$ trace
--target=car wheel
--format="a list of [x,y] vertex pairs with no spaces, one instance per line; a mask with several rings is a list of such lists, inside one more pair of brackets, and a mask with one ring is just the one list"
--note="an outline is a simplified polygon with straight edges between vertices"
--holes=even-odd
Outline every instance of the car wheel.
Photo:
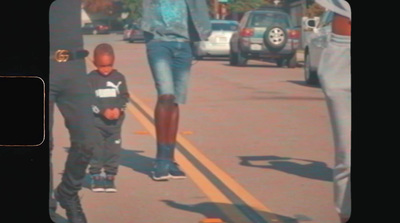
[[237,56],[236,54],[238,53],[233,52],[232,47],[231,45],[230,49],[230,53],[229,57],[230,65],[237,66],[238,64],[237,60]]
[[133,39],[128,39],[130,40],[127,42],[132,43],[135,41]]
[[263,39],[264,41],[265,46],[271,51],[276,52],[281,50],[285,45],[287,41],[287,35],[286,30],[281,27],[277,26],[271,26],[265,31]]
[[318,79],[317,72],[312,70],[311,66],[310,57],[308,53],[305,54],[305,59],[304,74],[306,83],[310,85],[314,85],[318,83]]
[[297,62],[296,53],[293,54],[293,55],[288,58],[287,63],[288,68],[295,68],[297,66]]
[[240,51],[240,49],[236,54],[237,67],[238,66],[246,66],[247,64],[247,58],[244,57]]
[[281,58],[277,59],[276,63],[278,67],[283,67],[285,63],[286,59],[284,58]]

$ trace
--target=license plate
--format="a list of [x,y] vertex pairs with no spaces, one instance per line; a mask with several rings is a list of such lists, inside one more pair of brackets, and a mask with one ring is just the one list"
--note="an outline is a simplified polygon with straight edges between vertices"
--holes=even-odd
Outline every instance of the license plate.
[[251,44],[250,47],[251,50],[262,50],[262,46],[258,44]]
[[216,40],[217,43],[226,43],[227,42],[227,38],[225,37],[217,37]]

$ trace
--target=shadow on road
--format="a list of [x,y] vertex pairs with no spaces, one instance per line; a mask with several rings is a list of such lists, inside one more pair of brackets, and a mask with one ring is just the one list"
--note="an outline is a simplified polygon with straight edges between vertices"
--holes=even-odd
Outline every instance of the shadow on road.
[[251,167],[255,167],[262,168],[272,169],[307,178],[331,182],[333,179],[333,171],[331,168],[327,167],[326,163],[310,160],[291,158],[287,157],[269,156],[239,156],[240,161],[240,165]]
[[[120,162],[120,166],[124,166],[130,168],[135,171],[143,174],[149,176],[147,177],[151,178],[151,172],[153,168],[153,164],[154,160],[155,159],[140,155],[140,153],[142,153],[145,151],[135,150],[122,149],[121,152]],[[83,182],[83,187],[91,189],[90,188],[91,181],[91,177],[89,173],[88,174],[87,173]]]
[[[169,206],[178,209],[201,214],[206,218],[218,218],[227,223],[236,223],[235,219],[231,219],[223,213],[220,209],[228,209],[234,206],[241,210],[245,210],[249,208],[248,206],[239,204],[228,204],[220,203],[206,202],[195,204],[184,204],[169,200],[160,200]],[[272,215],[277,218],[283,223],[298,223],[297,219],[279,215],[263,212],[259,213],[264,216],[270,216]],[[260,220],[256,222],[263,222],[268,223]]]
[[229,61],[229,58],[225,57],[204,57],[201,59],[193,59],[196,61],[200,61],[198,62],[205,61]]
[[322,101],[326,99],[322,97],[312,97],[294,96],[288,96],[290,97],[284,96],[251,96],[253,97],[249,97],[248,100],[296,100],[301,101],[299,100],[310,101]]
[[139,154],[145,152],[141,150],[133,150],[123,149],[122,148],[121,153],[120,165],[130,168],[135,171],[151,177],[151,172],[153,168],[153,166],[154,158],[150,158]]
[[292,83],[293,83],[298,85],[308,87],[315,88],[319,88],[321,87],[319,83],[317,84],[313,84],[315,85],[308,84],[304,81],[300,81],[290,80],[286,81]]
[[244,66],[237,66],[231,65],[228,63],[222,65],[232,67],[243,68],[247,67],[256,68],[271,68],[282,69],[284,68],[280,68],[275,65],[267,64],[269,63],[263,64],[248,64]]

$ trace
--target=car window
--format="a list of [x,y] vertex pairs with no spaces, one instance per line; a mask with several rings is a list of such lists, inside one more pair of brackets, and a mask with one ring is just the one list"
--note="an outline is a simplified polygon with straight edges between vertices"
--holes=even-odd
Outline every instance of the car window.
[[283,14],[271,13],[255,13],[251,18],[249,24],[250,27],[267,27],[272,25],[276,25],[284,27],[288,27],[290,26],[288,17]]
[[221,23],[212,23],[212,30],[219,30],[232,31],[236,31],[238,27],[238,25],[237,24]]

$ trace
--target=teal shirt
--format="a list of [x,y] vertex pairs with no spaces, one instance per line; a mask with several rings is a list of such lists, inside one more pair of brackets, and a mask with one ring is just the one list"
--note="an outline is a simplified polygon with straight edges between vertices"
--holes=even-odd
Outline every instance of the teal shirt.
[[[164,41],[195,41],[206,40],[211,33],[211,25],[208,13],[208,7],[205,0],[143,0],[143,11],[141,25],[142,30],[145,31],[145,37],[148,40],[152,38]],[[153,35],[146,35],[149,33]]]
[[189,22],[187,6],[185,0],[153,0],[152,3],[154,16],[153,18],[153,22],[156,29],[151,32],[154,35],[153,38],[158,40],[169,41],[189,41],[188,20]]

